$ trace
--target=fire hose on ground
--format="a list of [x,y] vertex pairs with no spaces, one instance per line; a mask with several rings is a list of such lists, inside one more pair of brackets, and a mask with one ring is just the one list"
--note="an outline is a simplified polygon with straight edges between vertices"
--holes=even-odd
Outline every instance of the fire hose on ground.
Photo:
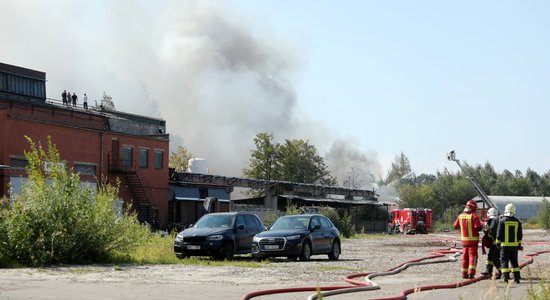
[[[344,281],[353,285],[337,286],[324,286],[287,288],[264,290],[254,292],[247,294],[240,299],[245,300],[260,296],[285,293],[303,292],[314,291],[319,293],[313,294],[306,299],[311,300],[316,300],[320,296],[325,297],[349,293],[369,291],[380,289],[379,285],[372,281],[373,278],[397,274],[411,266],[441,263],[454,262],[461,253],[461,249],[452,248],[432,250],[433,255],[409,261],[383,272],[375,272],[351,274],[345,277]],[[437,285],[430,285],[407,289],[403,291],[397,296],[375,299],[378,300],[397,300],[406,299],[406,296],[416,292],[440,289],[446,289],[462,287],[479,281],[491,278],[491,275],[487,275],[454,283]],[[544,253],[550,253],[550,250],[545,250],[524,255],[528,259],[520,265],[520,269],[534,262],[532,258]],[[550,245],[550,242],[524,242],[524,244],[545,244]],[[444,259],[436,260],[435,259],[444,257],[448,254],[454,254]],[[359,277],[364,277],[364,281],[353,279]]]

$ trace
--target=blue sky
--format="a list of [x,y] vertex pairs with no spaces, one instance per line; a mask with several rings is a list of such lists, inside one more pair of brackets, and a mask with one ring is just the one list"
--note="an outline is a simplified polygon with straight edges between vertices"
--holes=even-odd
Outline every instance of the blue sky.
[[256,1],[246,0],[204,1],[23,1],[3,1],[0,13],[0,33],[6,46],[0,47],[0,61],[48,72],[48,97],[58,98],[63,88],[88,94],[93,101],[100,99],[103,91],[112,96],[119,110],[166,118],[172,147],[185,146],[198,157],[206,158],[214,173],[237,176],[248,161],[253,136],[260,131],[272,132],[277,140],[295,138],[308,139],[323,155],[332,153],[331,169],[341,178],[350,167],[358,166],[378,178],[383,177],[394,158],[403,151],[416,173],[433,173],[444,168],[457,171],[456,165],[443,159],[449,150],[456,150],[458,158],[471,164],[491,163],[498,171],[535,169],[540,175],[550,170],[549,142],[547,138],[550,88],[550,1],[472,1]]

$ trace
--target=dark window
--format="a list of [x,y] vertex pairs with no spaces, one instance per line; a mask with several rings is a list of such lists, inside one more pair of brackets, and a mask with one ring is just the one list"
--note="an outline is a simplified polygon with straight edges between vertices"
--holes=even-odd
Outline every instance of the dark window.
[[163,157],[164,151],[160,150],[155,150],[155,169],[163,169]]
[[320,225],[320,223],[318,217],[313,217],[311,221],[310,228],[314,228],[314,226],[319,225]]
[[322,229],[323,228],[330,228],[332,227],[330,221],[328,219],[321,217],[320,220]]
[[96,166],[95,164],[83,163],[75,163],[74,166],[74,171],[75,173],[79,173],[82,175],[96,175]]
[[142,168],[147,168],[148,166],[148,149],[139,149],[139,166]]
[[130,146],[123,146],[123,164],[126,166],[132,166],[133,148]]
[[246,229],[246,223],[244,217],[245,216],[239,215],[236,220],[236,225],[234,226],[239,227],[237,226],[241,225],[245,226]]
[[28,166],[28,162],[27,159],[23,158],[11,158],[10,160],[10,164],[11,168],[18,169],[24,169]]
[[253,228],[258,228],[259,226],[259,224],[258,219],[251,215],[245,215],[246,227],[250,229]]

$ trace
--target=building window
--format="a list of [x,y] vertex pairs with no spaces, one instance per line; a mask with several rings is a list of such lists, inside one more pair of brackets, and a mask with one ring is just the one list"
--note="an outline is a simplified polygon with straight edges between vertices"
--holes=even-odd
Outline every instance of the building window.
[[124,145],[123,148],[123,165],[126,166],[131,166],[133,165],[132,161],[133,155],[133,147],[131,146]]
[[163,157],[164,151],[160,150],[155,150],[155,169],[163,169]]
[[148,149],[142,148],[140,149],[139,150],[139,166],[142,168],[147,168],[148,166]]
[[82,175],[96,175],[96,166],[95,164],[87,163],[76,163],[75,161],[74,166],[74,171],[75,173],[79,173]]
[[13,169],[24,169],[28,166],[28,162],[26,158],[18,157],[11,157],[10,160],[10,167]]

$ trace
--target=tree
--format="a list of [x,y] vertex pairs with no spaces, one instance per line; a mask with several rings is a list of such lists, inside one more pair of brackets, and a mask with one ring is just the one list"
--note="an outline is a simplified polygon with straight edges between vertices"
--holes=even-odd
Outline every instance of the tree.
[[550,205],[547,199],[543,198],[541,206],[537,218],[538,216],[538,221],[541,226],[545,229],[550,229]]
[[101,101],[101,108],[112,111],[116,110],[114,103],[112,100],[112,97],[108,95],[104,92]]
[[179,146],[176,152],[172,152],[169,157],[169,166],[170,168],[174,168],[177,172],[187,172],[189,164],[189,159],[193,158],[193,154],[186,149],[185,147],[181,146]]
[[352,167],[346,174],[345,178],[343,179],[342,184],[345,188],[354,189],[359,189],[364,184],[363,179],[362,179],[358,169],[354,167]]
[[403,177],[408,176],[412,174],[410,164],[408,159],[402,151],[401,154],[395,157],[395,161],[392,164],[385,181],[388,185],[393,182],[399,182]]
[[250,178],[269,180],[275,180],[279,179],[279,164],[278,159],[280,148],[279,144],[273,142],[273,133],[258,133],[254,139],[254,143],[257,149],[251,151],[250,166],[243,169],[243,175]]
[[315,146],[311,145],[306,141],[295,139],[293,140],[285,140],[284,144],[280,146],[280,155],[279,160],[280,164],[281,180],[283,180],[304,183],[328,185],[336,185],[336,178],[331,175],[324,162],[324,159],[318,154]]
[[243,169],[243,175],[250,178],[269,180],[276,180],[315,184],[332,185],[336,185],[336,179],[331,175],[326,166],[322,157],[317,153],[317,149],[306,141],[296,139],[294,140],[286,140],[282,145],[273,141],[273,134],[269,133],[258,133],[254,139],[256,149],[251,151],[250,165]]

